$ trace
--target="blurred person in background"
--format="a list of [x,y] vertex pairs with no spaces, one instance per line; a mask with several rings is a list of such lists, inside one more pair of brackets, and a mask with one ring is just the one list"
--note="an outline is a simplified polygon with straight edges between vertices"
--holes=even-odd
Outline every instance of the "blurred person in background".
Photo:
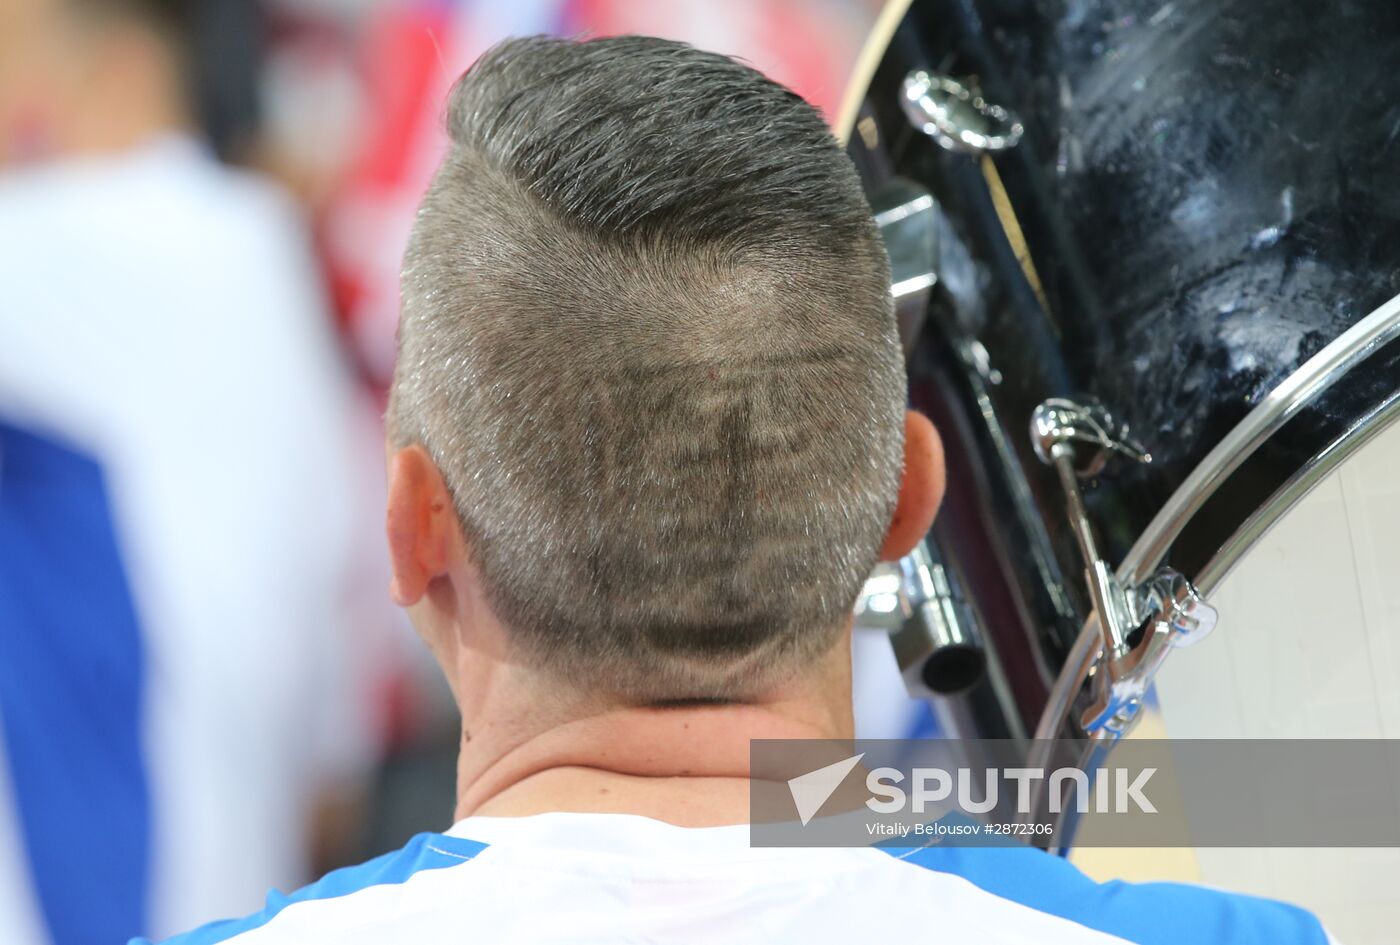
[[256,99],[254,5],[238,0],[0,0],[0,941],[8,945],[104,945],[256,906],[269,883],[296,884],[309,872],[308,823],[323,790],[344,783],[365,760],[367,732],[348,646],[357,589],[384,587],[373,566],[371,448],[356,394],[328,323],[314,264],[295,208],[268,183],[218,162],[250,147]]

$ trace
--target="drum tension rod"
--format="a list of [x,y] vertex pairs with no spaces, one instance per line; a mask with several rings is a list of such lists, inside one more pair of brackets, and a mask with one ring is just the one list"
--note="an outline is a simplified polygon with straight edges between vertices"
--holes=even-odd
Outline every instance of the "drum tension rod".
[[1216,625],[1217,611],[1205,603],[1185,576],[1165,566],[1145,584],[1125,588],[1100,554],[1078,480],[1098,475],[1114,452],[1144,463],[1151,462],[1151,456],[1129,438],[1126,426],[1118,425],[1104,408],[1055,397],[1040,404],[1032,414],[1031,437],[1039,459],[1054,467],[1065,496],[1068,518],[1085,565],[1085,578],[1103,640],[1093,674],[1094,698],[1080,721],[1088,735],[1115,740],[1128,732],[1138,719],[1142,700],[1170,650],[1202,639]]

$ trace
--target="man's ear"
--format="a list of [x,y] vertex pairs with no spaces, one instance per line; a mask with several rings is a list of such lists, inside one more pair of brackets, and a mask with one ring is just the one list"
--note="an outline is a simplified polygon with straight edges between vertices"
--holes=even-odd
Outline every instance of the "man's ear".
[[461,549],[461,536],[455,508],[441,475],[428,453],[417,445],[396,451],[389,459],[386,529],[393,576],[390,591],[395,602],[404,607],[412,606],[422,598],[432,580],[446,572]]
[[943,449],[940,437],[931,422],[921,414],[908,410],[905,421],[903,477],[897,503],[879,556],[881,561],[895,561],[911,551],[930,529],[944,494],[946,482]]

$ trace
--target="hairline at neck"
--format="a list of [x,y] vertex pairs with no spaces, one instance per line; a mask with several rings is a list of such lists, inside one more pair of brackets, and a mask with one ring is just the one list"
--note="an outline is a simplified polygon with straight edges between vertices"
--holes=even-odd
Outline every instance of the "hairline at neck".
[[587,700],[555,702],[555,714],[529,701],[530,686],[498,682],[477,698],[458,701],[463,713],[463,731],[458,764],[457,821],[473,815],[518,816],[562,810],[637,813],[690,826],[744,822],[747,817],[747,791],[734,791],[748,780],[751,739],[850,738],[855,734],[851,704],[850,627],[801,679],[790,680],[770,694],[741,702],[687,701],[674,705],[588,705]]

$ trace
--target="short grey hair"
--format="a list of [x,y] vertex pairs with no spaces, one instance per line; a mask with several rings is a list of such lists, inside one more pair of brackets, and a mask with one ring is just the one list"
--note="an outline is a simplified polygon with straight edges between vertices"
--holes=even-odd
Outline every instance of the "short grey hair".
[[537,38],[509,40],[490,50],[458,81],[447,108],[451,147],[421,206],[404,263],[399,351],[389,410],[391,442],[424,445],[445,477],[490,601],[524,659],[577,687],[644,704],[697,700],[741,700],[808,663],[837,641],[889,523],[901,473],[905,378],[890,297],[888,263],[856,174],[816,109],[744,64],[676,42],[630,36],[579,42]]

